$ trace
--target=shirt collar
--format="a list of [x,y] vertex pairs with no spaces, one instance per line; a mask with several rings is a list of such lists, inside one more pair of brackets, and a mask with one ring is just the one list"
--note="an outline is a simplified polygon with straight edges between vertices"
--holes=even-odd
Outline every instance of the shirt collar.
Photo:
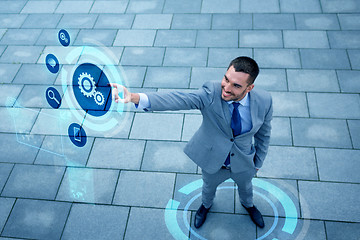
[[[248,106],[249,104],[249,96],[247,92],[245,96],[242,100],[241,100],[237,102],[241,104],[240,105],[244,106]],[[229,101],[227,102],[229,105],[233,103],[235,101]]]

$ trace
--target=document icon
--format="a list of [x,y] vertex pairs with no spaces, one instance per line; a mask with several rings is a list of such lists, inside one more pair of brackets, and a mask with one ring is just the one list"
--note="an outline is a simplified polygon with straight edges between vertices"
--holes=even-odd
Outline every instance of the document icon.
[[74,140],[80,142],[81,142],[81,133],[80,128],[76,127],[73,127],[74,133]]

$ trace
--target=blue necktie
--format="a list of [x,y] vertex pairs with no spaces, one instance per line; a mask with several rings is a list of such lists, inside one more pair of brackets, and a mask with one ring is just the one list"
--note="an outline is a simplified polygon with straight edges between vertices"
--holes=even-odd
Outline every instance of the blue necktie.
[[[241,134],[242,127],[241,124],[241,118],[240,114],[238,110],[240,103],[233,102],[234,109],[232,115],[231,122],[231,126],[233,133],[234,137],[235,137]],[[224,164],[226,165],[226,166],[230,164],[230,152]]]

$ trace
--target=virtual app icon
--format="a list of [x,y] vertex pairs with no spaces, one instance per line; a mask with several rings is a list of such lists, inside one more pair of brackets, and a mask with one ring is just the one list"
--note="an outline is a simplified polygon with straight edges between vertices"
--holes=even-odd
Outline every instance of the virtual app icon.
[[69,127],[68,130],[68,134],[70,139],[73,144],[79,147],[83,147],[86,144],[87,138],[85,131],[80,125],[76,123],[72,123]]
[[57,73],[59,70],[59,62],[57,58],[52,54],[48,54],[46,57],[46,61],[45,59],[46,65],[48,69],[51,73]]
[[46,91],[46,98],[48,103],[52,108],[57,109],[60,107],[61,103],[61,97],[59,93],[55,88],[51,87],[49,87]]
[[61,29],[58,34],[58,37],[61,44],[66,47],[69,46],[70,42],[70,36],[68,32],[66,30],[62,29]]
[[105,74],[100,68],[93,64],[89,63],[85,63],[78,66],[75,71],[73,77],[73,90],[75,97],[81,108],[89,114],[96,117],[103,116],[109,109],[112,101],[110,96],[111,92],[111,89],[109,85],[109,82]]

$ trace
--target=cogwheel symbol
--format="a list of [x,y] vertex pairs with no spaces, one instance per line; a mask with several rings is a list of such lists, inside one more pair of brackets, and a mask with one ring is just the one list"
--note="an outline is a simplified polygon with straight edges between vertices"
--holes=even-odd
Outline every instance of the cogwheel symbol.
[[95,103],[100,106],[104,104],[105,102],[105,101],[104,97],[102,93],[97,91],[96,93],[95,91],[94,97]]
[[94,96],[96,87],[95,84],[94,79],[91,75],[86,72],[84,72],[79,75],[78,80],[79,87],[82,94],[87,97],[91,97]]

